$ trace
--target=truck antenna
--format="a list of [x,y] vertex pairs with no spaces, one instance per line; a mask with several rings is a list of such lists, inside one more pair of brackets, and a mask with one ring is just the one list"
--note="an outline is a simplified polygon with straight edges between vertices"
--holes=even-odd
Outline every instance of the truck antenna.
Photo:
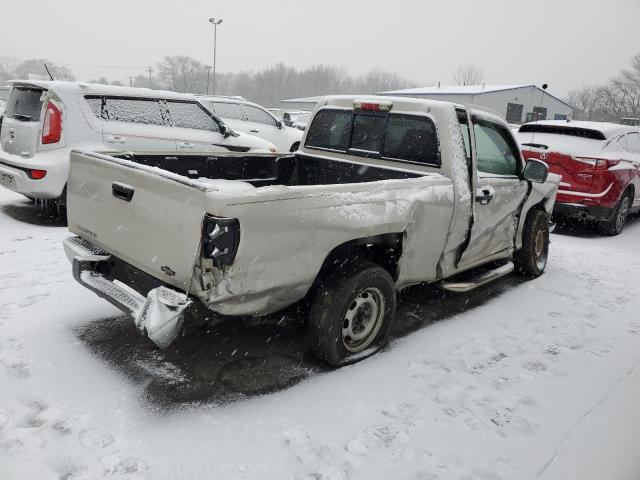
[[49,76],[51,81],[55,80],[54,79],[46,64],[44,64],[44,67],[46,71]]

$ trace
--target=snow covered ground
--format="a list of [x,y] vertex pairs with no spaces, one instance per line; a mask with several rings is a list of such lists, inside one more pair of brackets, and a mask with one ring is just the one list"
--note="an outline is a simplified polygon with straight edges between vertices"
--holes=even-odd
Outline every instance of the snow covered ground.
[[[132,333],[130,322],[111,306],[74,282],[60,243],[68,231],[41,218],[23,198],[0,189],[0,479],[316,479],[596,479],[635,480],[640,478],[640,219],[633,219],[619,238],[554,233],[547,274],[529,283],[511,277],[468,296],[446,296],[441,303],[430,289],[415,289],[403,296],[392,348],[359,364],[328,372],[305,357],[298,333],[281,332],[297,364],[275,354],[257,360],[255,351],[230,335],[176,343],[178,348],[165,352],[151,348],[148,341]],[[267,363],[281,366],[298,383],[274,380],[274,392],[252,396],[222,395],[215,385],[219,380],[251,383]],[[207,362],[219,362],[221,357],[243,357],[226,376],[207,376]],[[249,331],[256,345],[277,343],[273,334],[259,328]]]

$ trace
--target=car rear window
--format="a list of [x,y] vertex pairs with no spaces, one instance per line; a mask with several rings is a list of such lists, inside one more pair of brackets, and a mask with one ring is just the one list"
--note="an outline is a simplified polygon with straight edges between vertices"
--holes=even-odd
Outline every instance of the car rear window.
[[606,140],[606,136],[601,131],[585,128],[574,127],[558,125],[549,125],[525,124],[519,128],[519,133],[538,133],[562,135],[577,137],[596,140]]
[[385,158],[425,164],[436,166],[440,166],[439,144],[435,125],[429,117],[409,114],[366,114],[344,110],[324,109],[316,114],[309,129],[305,145],[310,148],[318,148],[377,158]]
[[9,97],[5,114],[6,117],[24,121],[39,121],[43,103],[43,89],[19,87],[14,87]]
[[208,102],[208,104],[217,115],[222,118],[241,120],[244,119],[240,105],[238,104],[223,102]]

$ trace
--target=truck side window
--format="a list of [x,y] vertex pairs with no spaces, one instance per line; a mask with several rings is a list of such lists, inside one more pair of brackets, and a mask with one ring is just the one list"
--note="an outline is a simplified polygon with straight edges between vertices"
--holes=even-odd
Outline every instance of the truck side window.
[[258,123],[264,124],[272,126],[276,126],[276,120],[267,113],[255,107],[244,104],[244,108],[248,121]]
[[505,129],[499,125],[485,120],[476,118],[474,121],[474,131],[476,144],[477,160],[477,168],[479,172],[502,175],[517,175],[519,170],[518,160],[519,158],[519,153]]

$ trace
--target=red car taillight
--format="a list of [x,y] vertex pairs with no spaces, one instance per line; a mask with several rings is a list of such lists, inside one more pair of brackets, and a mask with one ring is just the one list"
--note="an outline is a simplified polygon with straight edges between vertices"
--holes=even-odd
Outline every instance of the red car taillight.
[[30,178],[34,180],[39,180],[45,177],[47,173],[46,170],[33,169],[29,169],[27,172]]
[[44,120],[42,135],[42,144],[50,144],[60,142],[62,131],[62,113],[59,107],[54,102],[50,101],[47,103]]
[[610,168],[618,164],[620,160],[613,160],[597,159],[595,166],[596,170],[605,170]]

